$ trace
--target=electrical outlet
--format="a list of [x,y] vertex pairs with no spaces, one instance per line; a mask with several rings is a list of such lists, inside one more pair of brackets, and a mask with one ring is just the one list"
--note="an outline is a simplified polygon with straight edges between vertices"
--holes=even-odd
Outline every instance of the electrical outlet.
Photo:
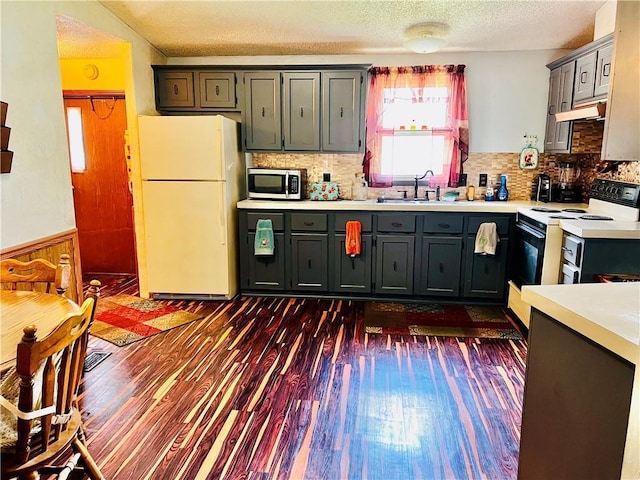
[[479,186],[482,187],[486,187],[487,185],[487,174],[480,174],[479,177]]
[[459,185],[457,186],[466,186],[467,184],[467,174],[464,174],[464,173],[460,175],[459,182],[458,181]]

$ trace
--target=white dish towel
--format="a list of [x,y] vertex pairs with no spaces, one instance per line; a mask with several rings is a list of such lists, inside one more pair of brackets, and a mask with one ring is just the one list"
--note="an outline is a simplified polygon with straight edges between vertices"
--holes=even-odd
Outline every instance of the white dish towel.
[[497,234],[497,227],[496,223],[491,222],[480,224],[476,236],[474,253],[485,255],[495,255],[497,243],[500,241]]

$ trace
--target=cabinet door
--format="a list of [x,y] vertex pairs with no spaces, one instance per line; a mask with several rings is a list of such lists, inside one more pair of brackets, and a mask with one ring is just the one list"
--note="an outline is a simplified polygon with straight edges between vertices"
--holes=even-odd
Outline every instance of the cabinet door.
[[371,255],[372,239],[372,235],[361,235],[361,254],[354,257],[348,256],[345,252],[345,245],[346,235],[337,234],[334,239],[334,246],[335,266],[333,291],[340,292],[369,293],[371,290],[371,268],[372,260]]
[[612,53],[613,45],[608,45],[598,50],[597,57],[597,63],[595,79],[594,97],[608,96],[609,87],[609,83],[611,72]]
[[287,72],[283,74],[284,84],[284,95],[283,112],[284,144],[285,150],[320,150],[320,72],[311,72],[297,73]]
[[475,237],[469,236],[467,241],[465,269],[464,297],[471,297],[494,298],[499,299],[503,298],[506,286],[506,270],[507,264],[508,242],[508,238],[501,238],[496,249],[496,255],[482,255],[474,253]]
[[250,289],[261,290],[284,290],[285,286],[284,252],[283,249],[285,244],[283,233],[274,233],[274,255],[253,255],[252,250],[255,240],[255,232],[248,234],[248,248],[246,257],[248,262],[248,285]]
[[247,150],[282,150],[281,119],[281,106],[280,73],[271,71],[253,72],[244,74],[245,102],[244,120],[245,126],[245,141]]
[[570,151],[571,143],[572,122],[556,122],[554,113],[570,110],[572,106],[574,73],[575,73],[575,62],[570,62],[551,71],[550,78],[549,101],[548,106],[546,132],[545,139],[545,151],[563,152],[567,153]]
[[422,251],[420,263],[420,283],[416,294],[421,295],[454,296],[458,296],[460,292],[460,285],[462,258],[462,238],[424,236],[422,240]]
[[375,292],[392,295],[409,295],[413,293],[414,251],[414,246],[415,240],[413,236],[403,235],[378,235],[376,241],[376,271]]
[[235,76],[235,72],[199,72],[200,102],[200,107],[217,108],[229,108],[233,109],[236,107]]
[[313,291],[328,291],[328,238],[327,234],[313,234],[293,233],[291,236],[291,251],[292,289],[296,290]]
[[361,92],[364,73],[357,71],[322,72],[322,99],[323,107],[322,130],[322,149],[326,151],[357,152],[361,150],[362,142],[361,107]]
[[556,126],[555,115],[558,111],[560,94],[560,67],[553,69],[550,73],[547,118],[545,134],[545,142],[544,147],[545,151],[549,151],[553,150],[555,144],[556,130]]
[[594,51],[583,56],[577,59],[575,72],[574,95],[573,100],[574,104],[579,103],[587,99],[591,99],[594,93],[597,51]]
[[164,108],[187,107],[195,107],[194,92],[194,75],[192,71],[158,71],[156,75],[157,108],[160,110]]
[[[560,67],[560,82],[559,111],[569,111],[572,107],[573,87],[575,68],[575,61]],[[570,151],[571,143],[572,122],[556,122],[556,132],[553,150],[559,152],[564,152],[568,153]]]

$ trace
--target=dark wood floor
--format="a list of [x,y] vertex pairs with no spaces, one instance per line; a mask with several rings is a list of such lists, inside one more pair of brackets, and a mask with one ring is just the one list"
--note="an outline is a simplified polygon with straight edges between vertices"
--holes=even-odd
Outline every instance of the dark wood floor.
[[[232,302],[170,302],[187,310],[204,312],[206,318],[121,348],[92,336],[89,349],[114,353],[85,376],[81,399],[90,450],[108,479],[418,479],[516,478],[526,351],[526,342],[490,339],[371,335],[363,333],[363,302],[306,299],[241,298]],[[103,297],[119,292],[136,293],[135,279],[119,284],[106,284]]]

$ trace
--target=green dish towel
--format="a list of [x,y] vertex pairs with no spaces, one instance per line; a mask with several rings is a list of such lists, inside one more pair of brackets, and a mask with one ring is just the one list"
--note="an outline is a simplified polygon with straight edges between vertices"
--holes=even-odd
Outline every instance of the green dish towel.
[[272,223],[272,219],[258,219],[256,226],[256,234],[254,244],[254,255],[274,255],[274,237]]

